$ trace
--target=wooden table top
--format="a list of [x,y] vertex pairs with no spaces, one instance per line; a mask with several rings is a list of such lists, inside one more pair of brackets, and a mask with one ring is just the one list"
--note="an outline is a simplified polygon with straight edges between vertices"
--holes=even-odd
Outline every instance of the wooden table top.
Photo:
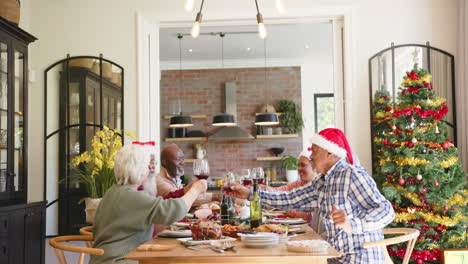
[[[340,253],[330,246],[327,254],[299,253],[288,251],[285,244],[279,244],[272,247],[264,248],[246,248],[240,240],[235,241],[237,253],[230,250],[220,253],[212,251],[208,252],[202,252],[189,249],[182,245],[180,241],[172,238],[157,238],[147,242],[145,244],[177,245],[174,249],[167,251],[160,251],[138,252],[134,250],[125,256],[126,259],[138,260],[142,263],[155,263],[159,262],[164,263],[174,262],[183,263],[200,263],[215,262],[215,260],[241,263],[244,262],[269,262],[281,256],[283,261],[285,257],[293,260],[296,259],[306,260],[320,259],[324,260],[341,256]],[[308,226],[305,234],[299,234],[298,236],[291,238],[291,241],[296,240],[300,240],[323,239]],[[148,261],[152,258],[152,262]]]

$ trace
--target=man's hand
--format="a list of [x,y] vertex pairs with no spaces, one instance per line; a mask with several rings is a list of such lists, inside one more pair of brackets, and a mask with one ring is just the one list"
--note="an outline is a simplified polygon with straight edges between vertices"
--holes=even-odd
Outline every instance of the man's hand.
[[250,189],[238,183],[233,182],[229,182],[226,187],[224,185],[222,191],[228,195],[237,198],[244,199],[248,199],[250,193]]
[[345,210],[339,209],[335,206],[333,204],[332,208],[332,212],[330,214],[331,218],[336,226],[341,228],[346,232],[352,232],[352,226],[350,221],[346,214]]

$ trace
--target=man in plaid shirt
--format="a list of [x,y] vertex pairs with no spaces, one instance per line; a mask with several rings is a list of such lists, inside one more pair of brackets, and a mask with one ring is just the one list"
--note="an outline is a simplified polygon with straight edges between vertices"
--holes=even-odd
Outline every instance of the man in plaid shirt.
[[[338,129],[326,129],[311,138],[312,147],[311,162],[313,167],[321,174],[319,178],[302,186],[289,191],[275,191],[263,190],[259,192],[263,203],[279,208],[292,209],[312,210],[318,207],[319,215],[326,229],[322,236],[335,248],[344,255],[337,259],[333,259],[328,263],[385,263],[384,255],[381,248],[372,248],[364,249],[362,246],[364,242],[380,240],[384,238],[381,230],[394,219],[394,211],[389,201],[385,199],[378,189],[374,181],[364,168],[352,165],[353,161],[349,145],[342,131]],[[241,198],[248,198],[250,190],[237,183],[230,186],[233,191],[231,195]]]

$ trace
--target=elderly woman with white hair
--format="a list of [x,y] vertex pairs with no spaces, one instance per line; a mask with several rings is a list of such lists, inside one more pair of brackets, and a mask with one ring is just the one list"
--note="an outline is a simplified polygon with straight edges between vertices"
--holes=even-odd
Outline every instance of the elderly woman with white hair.
[[164,200],[160,197],[156,197],[145,192],[141,192],[136,189],[147,180],[152,164],[150,147],[138,145],[124,145],[115,156],[115,170],[116,184],[107,191],[97,209],[93,231],[95,241],[93,245],[96,248],[102,248],[106,253],[102,256],[91,256],[90,264],[111,263],[135,263],[122,259],[125,255],[144,242],[151,239],[153,224],[170,224],[183,218],[199,195],[205,193],[207,188],[206,180],[200,180],[192,184],[190,189],[181,198]]

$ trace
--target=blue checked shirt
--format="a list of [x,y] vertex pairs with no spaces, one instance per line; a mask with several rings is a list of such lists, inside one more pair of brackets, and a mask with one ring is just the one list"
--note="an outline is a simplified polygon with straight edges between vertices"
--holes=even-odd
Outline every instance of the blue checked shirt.
[[[384,238],[381,230],[394,219],[394,212],[390,203],[378,190],[375,182],[364,168],[351,165],[344,160],[340,160],[324,175],[302,186],[289,191],[278,191],[260,190],[260,195],[262,202],[271,206],[286,209],[300,209],[309,212],[317,207],[326,231],[324,237],[334,248],[345,255],[336,261],[340,263],[384,263],[384,255],[380,248],[373,248],[365,249],[361,247],[364,242],[380,240]],[[352,225],[352,233],[347,233],[335,226],[331,219],[330,215],[333,205],[345,211]]]

